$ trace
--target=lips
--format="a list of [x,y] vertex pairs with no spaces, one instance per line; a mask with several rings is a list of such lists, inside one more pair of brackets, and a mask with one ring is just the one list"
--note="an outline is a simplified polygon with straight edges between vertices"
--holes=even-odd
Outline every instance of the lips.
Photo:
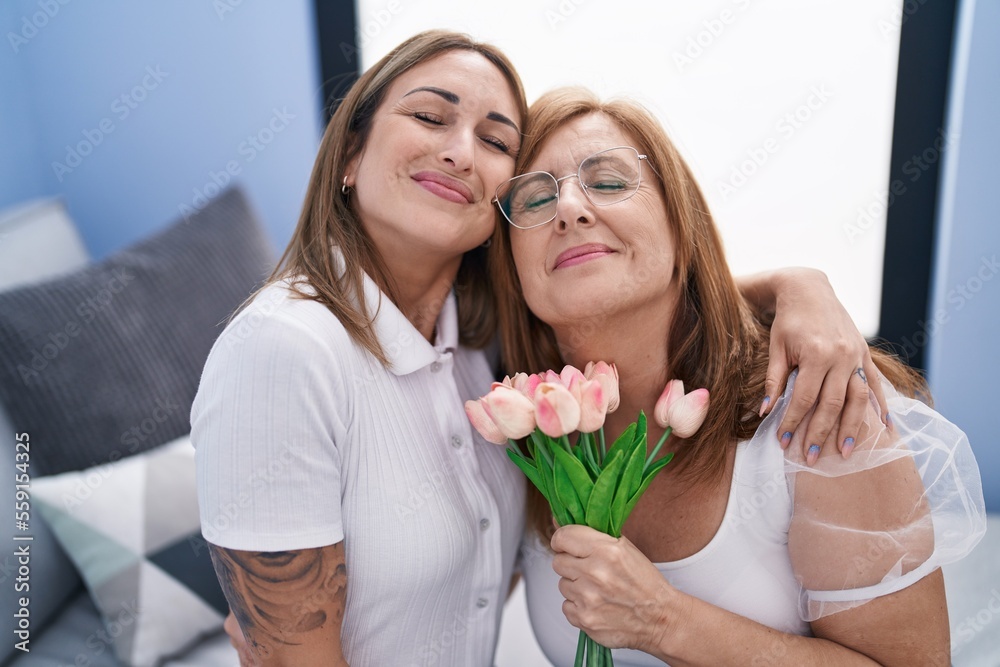
[[474,199],[472,191],[462,182],[437,172],[424,171],[411,176],[419,185],[430,192],[450,201],[458,203],[473,203]]
[[557,257],[554,265],[553,270],[579,264],[608,255],[614,252],[611,248],[603,244],[590,243],[574,247],[563,252]]

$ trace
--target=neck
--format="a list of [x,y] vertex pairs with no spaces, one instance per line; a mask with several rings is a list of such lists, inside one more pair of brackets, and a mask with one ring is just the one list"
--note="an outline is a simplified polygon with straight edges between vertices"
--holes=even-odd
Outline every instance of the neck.
[[434,343],[435,327],[442,309],[455,281],[462,257],[444,259],[410,255],[405,257],[382,252],[383,260],[390,273],[390,278],[395,288],[398,301],[396,305],[403,314],[427,341]]
[[614,413],[608,415],[605,431],[612,441],[626,426],[637,418],[640,410],[644,411],[649,421],[649,436],[650,446],[658,440],[663,431],[652,420],[653,409],[667,382],[667,343],[673,310],[673,304],[658,303],[635,314],[619,314],[580,324],[554,328],[563,358],[570,364],[581,369],[590,361],[605,361],[616,365],[619,375],[620,406]]

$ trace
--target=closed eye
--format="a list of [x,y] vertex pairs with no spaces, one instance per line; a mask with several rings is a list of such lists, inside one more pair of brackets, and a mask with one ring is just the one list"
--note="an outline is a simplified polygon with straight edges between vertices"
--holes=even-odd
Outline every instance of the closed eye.
[[414,118],[427,124],[438,126],[443,125],[443,122],[438,118],[430,114],[423,112],[415,112],[413,115]]
[[485,136],[480,138],[485,142],[492,145],[502,152],[505,153],[509,153],[511,149],[509,145],[504,141],[496,137],[490,136]]

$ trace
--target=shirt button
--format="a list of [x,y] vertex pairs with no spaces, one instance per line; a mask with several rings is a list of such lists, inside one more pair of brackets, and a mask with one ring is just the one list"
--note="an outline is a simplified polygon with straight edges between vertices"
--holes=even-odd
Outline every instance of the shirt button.
[[480,527],[483,531],[487,530],[490,526],[491,525],[489,519],[485,518],[483,518],[480,522]]
[[451,438],[451,443],[452,447],[457,449],[462,446],[463,442],[460,436],[454,435]]
[[485,608],[488,604],[488,600],[485,598],[479,598],[476,603],[477,608]]
[[434,361],[430,366],[430,368],[431,372],[436,373],[441,369],[442,365],[440,362]]

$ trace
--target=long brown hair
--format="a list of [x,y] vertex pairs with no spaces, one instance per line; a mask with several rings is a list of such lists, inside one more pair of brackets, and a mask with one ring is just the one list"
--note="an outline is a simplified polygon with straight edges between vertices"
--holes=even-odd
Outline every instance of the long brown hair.
[[[551,133],[575,118],[596,113],[606,115],[636,142],[635,147],[646,155],[649,166],[656,172],[675,246],[675,275],[679,297],[666,343],[668,360],[667,377],[682,380],[688,388],[707,387],[712,397],[707,419],[696,435],[684,441],[684,447],[676,461],[676,468],[693,481],[719,480],[726,468],[727,447],[754,434],[761,421],[757,414],[765,386],[769,328],[740,293],[726,261],[722,240],[693,174],[657,120],[638,103],[622,99],[604,102],[584,88],[561,88],[543,95],[529,110],[526,133],[516,167],[518,174],[536,158]],[[497,298],[504,366],[510,372],[533,372],[562,366],[562,355],[551,328],[532,314],[523,298],[511,250],[508,224],[499,224],[494,234],[489,267]],[[923,386],[921,377],[896,360],[873,349],[879,368],[899,390],[912,392]],[[533,492],[529,506],[536,527],[543,536],[552,531],[548,508],[540,494]]]
[[[398,293],[383,259],[352,207],[349,195],[340,191],[347,164],[366,146],[375,113],[393,81],[412,67],[449,51],[464,50],[480,54],[495,66],[508,81],[522,120],[527,116],[527,104],[521,81],[509,59],[496,47],[474,41],[464,34],[438,30],[421,32],[405,41],[365,72],[347,93],[329,122],[320,145],[296,230],[267,283],[291,277],[299,297],[313,299],[325,305],[341,322],[353,340],[387,366],[388,359],[373,329],[363,291],[363,274],[367,274],[393,302],[399,304]],[[496,315],[486,270],[486,250],[479,247],[464,254],[455,283],[461,343],[470,347],[485,348],[496,334]],[[346,260],[346,270],[341,275],[331,250],[337,246]]]

